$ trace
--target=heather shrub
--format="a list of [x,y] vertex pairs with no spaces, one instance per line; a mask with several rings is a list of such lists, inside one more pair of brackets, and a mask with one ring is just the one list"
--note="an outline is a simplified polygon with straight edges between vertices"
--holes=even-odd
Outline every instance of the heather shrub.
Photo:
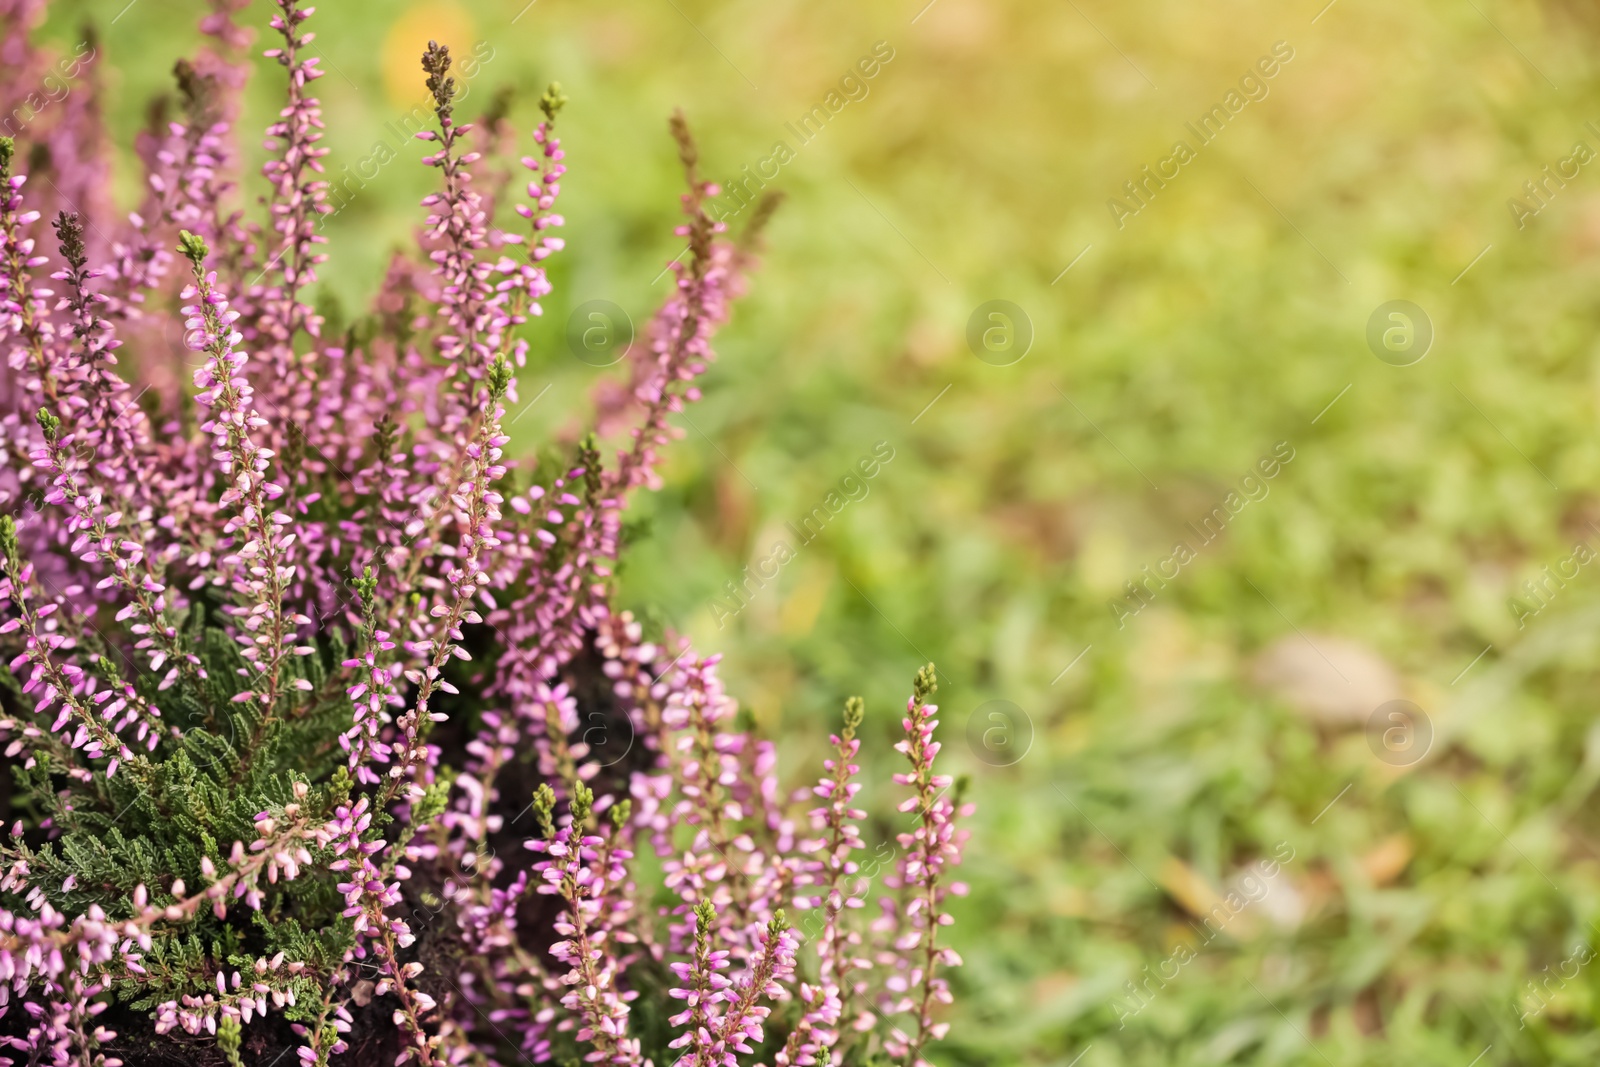
[[[671,126],[687,177],[675,287],[620,381],[601,386],[596,427],[558,468],[508,458],[504,425],[529,348],[520,330],[551,289],[543,261],[561,251],[559,86],[543,95],[520,188],[502,158],[519,139],[500,105],[476,123],[459,121],[448,48],[430,44],[420,69],[437,119],[424,163],[438,172],[413,253],[393,258],[370,313],[335,332],[312,307],[327,202],[307,7],[276,0],[268,33],[287,80],[284,108],[268,130],[264,213],[253,216],[234,170],[247,32],[235,0],[217,0],[201,25],[212,44],[176,70],[184,113],[138,136],[145,191],[134,213],[115,215],[92,82],[0,146],[0,585],[0,723],[9,770],[0,874],[0,1040],[14,1063],[103,1064],[303,1064],[584,1062],[681,1064],[925,1062],[957,957],[938,937],[960,852],[960,787],[937,770],[932,666],[914,678],[902,722],[899,827],[876,900],[856,800],[862,704],[848,700],[820,770],[785,769],[723,690],[713,657],[610,606],[629,496],[659,484],[658,453],[713,357],[711,342],[752,267],[765,204],[737,240],[711,217],[693,143],[680,117]],[[55,61],[27,44],[40,3],[0,4],[7,51],[0,92],[15,100]]]

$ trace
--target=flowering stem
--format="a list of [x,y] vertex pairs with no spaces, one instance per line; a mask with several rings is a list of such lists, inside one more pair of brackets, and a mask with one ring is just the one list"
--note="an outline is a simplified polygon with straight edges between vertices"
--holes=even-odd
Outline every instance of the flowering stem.
[[58,608],[54,603],[35,609],[28,595],[33,564],[23,562],[12,516],[0,516],[0,563],[6,576],[6,596],[18,611],[18,617],[0,626],[0,633],[20,629],[26,637],[25,658],[34,665],[34,677],[22,687],[28,693],[43,683],[46,690],[35,707],[41,712],[58,698],[64,707],[51,732],[59,732],[71,715],[81,724],[71,743],[73,748],[87,745],[84,752],[91,758],[110,757],[105,776],[113,777],[122,761],[127,761],[141,781],[148,784],[151,770],[142,756],[136,757],[80,695],[84,670],[70,664],[58,664],[50,653],[66,639],[44,629],[44,619]]
[[682,994],[689,1003],[688,1011],[672,1019],[673,1023],[687,1023],[687,1032],[673,1044],[677,1046],[694,1041],[696,1047],[694,1055],[681,1058],[674,1067],[683,1067],[687,1064],[702,1067],[704,1054],[703,1035],[709,1036],[710,1009],[720,995],[718,987],[725,987],[727,983],[713,972],[721,961],[715,957],[726,953],[713,953],[712,946],[715,913],[710,899],[702,899],[694,908],[694,943],[692,964],[676,965],[674,969],[693,978],[693,989],[676,991],[674,995]]
[[409,988],[406,979],[415,975],[406,973],[413,966],[420,972],[420,964],[401,965],[398,960],[398,948],[395,936],[380,905],[369,901],[368,908],[369,921],[375,922],[377,930],[377,951],[384,962],[386,973],[392,981],[392,990],[401,1006],[395,1013],[395,1022],[402,1025],[411,1040],[410,1046],[424,1067],[433,1067],[434,1061],[432,1053],[433,1042],[428,1036],[421,1018],[432,1006],[422,1002],[421,995]]
[[689,191],[682,200],[690,222],[678,232],[690,238],[688,267],[677,266],[679,297],[662,311],[657,320],[666,334],[650,377],[635,391],[647,409],[642,424],[633,430],[634,443],[622,456],[606,487],[619,504],[627,491],[645,479],[657,444],[664,442],[668,415],[682,406],[672,387],[675,381],[695,376],[686,365],[691,356],[704,352],[708,294],[707,277],[713,258],[713,236],[717,228],[704,209],[706,189],[697,172],[697,152],[681,114],[672,119],[672,130],[688,180]]
[[68,532],[86,532],[93,547],[83,556],[87,560],[102,559],[110,564],[112,580],[128,594],[144,622],[133,629],[141,636],[135,648],[157,647],[150,657],[151,670],[160,671],[169,659],[174,663],[159,687],[167,688],[180,668],[189,676],[203,676],[196,656],[185,651],[178,641],[177,630],[165,620],[165,588],[152,566],[141,541],[112,533],[124,517],[122,512],[107,512],[99,489],[85,490],[74,471],[69,439],[59,437],[60,420],[43,408],[37,416],[45,437],[45,445],[33,453],[36,464],[52,475],[54,487],[46,498],[48,502],[66,505],[69,509]]
[[60,401],[55,381],[45,350],[45,335],[41,320],[45,313],[43,302],[33,289],[29,269],[45,262],[45,256],[33,256],[34,240],[21,235],[22,227],[37,218],[38,212],[20,212],[24,175],[13,175],[14,143],[10,137],[0,137],[0,242],[4,247],[5,311],[16,317],[38,380],[38,392],[52,404]]
[[912,773],[894,776],[897,782],[913,786],[915,795],[901,805],[901,811],[916,809],[920,826],[913,834],[900,836],[900,843],[913,852],[902,863],[900,883],[910,898],[904,913],[914,933],[906,947],[921,949],[922,960],[916,1034],[904,1042],[897,1039],[888,1046],[892,1055],[903,1056],[907,1067],[918,1067],[924,1044],[942,1034],[945,1025],[934,1026],[931,1007],[936,999],[949,1000],[947,983],[935,973],[946,953],[937,947],[937,931],[944,917],[938,909],[945,893],[938,882],[946,854],[955,852],[950,842],[954,805],[942,795],[954,782],[950,776],[933,774],[933,764],[941,746],[934,738],[937,707],[926,702],[937,687],[934,669],[931,663],[918,672],[903,724],[907,739],[894,746],[910,761]]
[[[773,992],[771,984],[780,971],[787,972],[793,970],[795,941],[783,911],[779,909],[765,930],[765,943],[760,954],[751,966],[749,978],[725,1016],[716,1036],[717,1043],[724,1046],[731,1043],[737,1046],[745,1039],[760,1042],[764,1037],[759,1020],[765,1015],[755,1006],[758,999]],[[747,1047],[739,1051],[750,1051]]]
[[238,318],[216,287],[216,275],[203,269],[208,249],[202,239],[184,230],[179,248],[191,261],[194,282],[184,293],[195,302],[187,307],[190,328],[202,331],[195,348],[209,355],[209,362],[194,377],[203,390],[195,399],[213,413],[201,428],[214,438],[221,469],[229,482],[220,502],[239,505],[240,517],[224,526],[224,532],[244,530],[245,543],[224,562],[233,562],[244,576],[235,585],[254,602],[244,613],[243,655],[257,667],[256,688],[236,695],[235,702],[255,701],[261,710],[251,743],[242,750],[245,761],[257,747],[278,703],[285,646],[292,637],[285,587],[295,568],[284,563],[284,553],[294,537],[282,538],[278,529],[291,521],[287,515],[269,509],[269,502],[283,496],[283,489],[266,478],[271,451],[256,444],[249,431],[268,424],[250,405],[253,390],[242,372],[249,357],[233,348],[241,338],[232,323]]
[[[271,290],[263,310],[263,331],[274,341],[277,368],[284,377],[292,375],[292,343],[295,332],[301,328],[316,336],[319,320],[298,297],[302,287],[316,278],[314,267],[319,258],[310,249],[324,239],[315,232],[316,217],[327,211],[322,180],[308,180],[308,174],[323,171],[319,159],[328,150],[316,147],[322,125],[317,99],[306,94],[307,85],[321,76],[316,59],[300,59],[300,51],[316,34],[300,34],[299,25],[312,15],[311,9],[300,10],[299,0],[274,0],[278,9],[271,21],[283,39],[282,47],[269,50],[264,55],[277,60],[288,72],[287,100],[280,119],[266,131],[277,140],[282,157],[268,160],[262,171],[274,184],[269,208],[281,243],[267,269],[276,269],[283,281]],[[288,394],[280,382],[279,395]]]
[[[613,868],[612,846],[600,837],[583,834],[583,826],[590,814],[593,795],[583,783],[576,782],[571,801],[572,823],[545,847],[558,858],[555,873],[547,869],[546,878],[559,871],[559,894],[566,903],[565,922],[557,924],[557,931],[567,939],[552,946],[552,954],[573,968],[565,980],[573,989],[561,1002],[578,1010],[587,1026],[577,1034],[579,1041],[590,1040],[607,1061],[616,1066],[641,1064],[637,1043],[627,1040],[628,1009],[615,990],[616,966],[604,944],[604,909]],[[592,862],[585,864],[586,850],[591,853]]]
[[427,747],[422,741],[435,719],[429,704],[436,689],[454,690],[442,677],[442,669],[451,657],[470,659],[461,644],[463,623],[483,621],[470,605],[490,579],[485,563],[485,552],[500,545],[491,525],[499,516],[500,495],[489,485],[504,474],[505,468],[499,464],[501,449],[508,439],[500,433],[501,403],[511,382],[511,368],[502,356],[490,367],[486,413],[478,438],[465,450],[470,460],[467,478],[461,482],[451,500],[463,514],[460,551],[448,576],[453,595],[449,604],[436,607],[431,614],[444,620],[436,627],[439,637],[413,645],[413,651],[433,653],[421,674],[415,706],[399,722],[405,738],[396,744],[398,758],[383,789],[380,808],[396,798],[412,770],[427,759]]

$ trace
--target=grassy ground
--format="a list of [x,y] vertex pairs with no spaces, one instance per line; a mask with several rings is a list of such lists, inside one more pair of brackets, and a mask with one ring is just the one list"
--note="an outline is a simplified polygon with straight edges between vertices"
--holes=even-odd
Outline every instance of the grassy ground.
[[[1592,56],[1600,25],[1577,4],[1526,0],[1155,3],[995,0],[765,2],[488,0],[470,5],[331,4],[320,14],[331,169],[357,165],[420,94],[414,55],[428,34],[493,49],[472,85],[516,87],[527,127],[537,92],[554,77],[567,87],[568,240],[522,395],[551,389],[516,427],[529,442],[582,423],[595,370],[570,357],[560,339],[569,310],[587,299],[614,300],[641,323],[665,291],[677,178],[664,117],[683,106],[718,177],[792,150],[773,184],[789,193],[764,270],[732,327],[624,577],[625,599],[727,654],[729,682],[804,769],[846,694],[863,693],[881,766],[914,665],[938,660],[948,755],[973,775],[978,811],[954,940],[964,954],[953,1035],[934,1055],[941,1064],[1592,1064],[1600,1050],[1593,922],[1600,916],[1599,737],[1591,712],[1600,648],[1600,538],[1598,160],[1600,108]],[[407,237],[430,179],[411,147],[334,220],[327,289],[352,306],[373,289],[386,247]],[[193,38],[183,4],[86,4],[102,28],[123,130]],[[750,605],[731,617],[715,600],[882,441],[894,457]],[[1365,335],[1376,308],[1399,298],[1423,308],[1435,336],[1420,363],[1376,359]],[[969,318],[986,300],[1012,301],[1031,324],[1032,348],[981,361],[967,345]],[[789,129],[877,47],[893,54],[809,142]],[[1123,185],[1165,165],[1181,138],[1193,154],[1140,205]],[[1187,127],[1222,105],[1227,127],[1205,145]],[[1208,543],[1191,528],[1220,505],[1227,528]],[[1412,701],[1410,719],[1368,718],[1392,698]],[[1124,585],[1174,562],[1138,602]],[[70,42],[77,17],[66,4],[49,29]]]

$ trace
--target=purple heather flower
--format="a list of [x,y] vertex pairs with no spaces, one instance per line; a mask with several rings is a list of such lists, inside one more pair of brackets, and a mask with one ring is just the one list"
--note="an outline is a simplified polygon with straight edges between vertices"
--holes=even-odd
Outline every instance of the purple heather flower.
[[[753,259],[712,217],[686,126],[672,124],[688,179],[674,290],[621,377],[597,387],[598,429],[565,465],[516,472],[504,424],[529,347],[521,329],[549,296],[567,154],[553,131],[564,96],[552,85],[520,166],[480,159],[480,147],[514,154],[514,124],[494,110],[480,132],[459,121],[449,50],[430,44],[422,66],[438,127],[420,132],[434,176],[418,247],[392,258],[367,320],[332,337],[313,309],[327,204],[310,7],[274,0],[269,28],[286,100],[268,129],[264,223],[234,207],[248,34],[243,0],[209,0],[199,55],[177,65],[181,110],[134,138],[144,190],[136,212],[113,219],[94,72],[36,131],[49,151],[33,154],[0,137],[0,639],[24,698],[0,717],[3,751],[51,789],[43,815],[22,818],[0,847],[0,1013],[20,1004],[0,1044],[29,1062],[97,1062],[115,1036],[96,1021],[123,986],[155,988],[153,1031],[228,1045],[247,1027],[288,1008],[300,1063],[322,1065],[381,1020],[398,1035],[400,1059],[430,1065],[490,1062],[510,1044],[538,1064],[575,1043],[584,1061],[638,1067],[670,1060],[633,1018],[645,970],[673,975],[670,1047],[682,1067],[730,1067],[774,1037],[781,1066],[835,1063],[879,1046],[908,1067],[944,1032],[945,969],[960,962],[936,937],[962,840],[922,676],[904,722],[910,819],[889,884],[901,897],[870,932],[860,922],[859,703],[852,703],[815,788],[786,797],[778,746],[745,730],[711,656],[670,632],[656,640],[613,601],[624,514],[635,491],[656,486],[673,416],[694,400]],[[181,848],[125,893],[38,845],[84,832],[81,817],[133,792],[118,830],[131,841],[155,818],[183,820]],[[172,939],[228,933],[246,947],[278,916],[320,924],[335,953],[239,952],[173,971]],[[0,0],[0,100],[17,95],[50,61],[27,37],[44,12],[37,0]],[[658,856],[660,881],[638,877],[640,849]],[[807,952],[785,915],[806,911]],[[30,184],[21,160],[46,161]]]

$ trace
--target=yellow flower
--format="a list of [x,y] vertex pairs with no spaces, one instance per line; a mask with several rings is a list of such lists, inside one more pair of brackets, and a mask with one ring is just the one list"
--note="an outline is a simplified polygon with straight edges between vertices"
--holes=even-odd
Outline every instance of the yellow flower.
[[390,27],[383,42],[383,80],[387,100],[397,109],[408,109],[422,101],[426,95],[420,57],[431,39],[449,47],[454,59],[470,55],[476,40],[474,20],[462,5],[446,0],[421,0],[406,8]]

